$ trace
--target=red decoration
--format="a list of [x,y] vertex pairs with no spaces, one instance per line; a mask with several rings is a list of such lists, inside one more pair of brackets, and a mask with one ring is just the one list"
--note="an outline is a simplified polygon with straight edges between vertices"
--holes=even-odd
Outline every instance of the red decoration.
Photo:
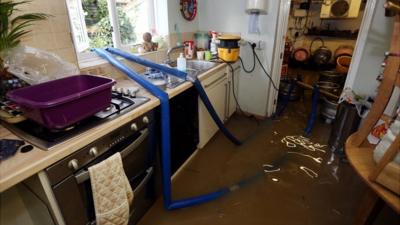
[[180,0],[181,9],[180,10],[182,15],[186,20],[191,21],[196,17],[197,13],[197,0]]

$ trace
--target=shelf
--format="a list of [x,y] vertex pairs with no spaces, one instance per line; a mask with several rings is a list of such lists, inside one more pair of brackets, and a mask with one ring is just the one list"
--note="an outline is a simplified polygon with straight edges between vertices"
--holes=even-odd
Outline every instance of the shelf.
[[304,36],[309,37],[321,37],[331,39],[335,39],[352,40],[357,40],[357,37],[359,36],[352,37],[346,36],[342,36],[328,35],[312,34],[304,34]]

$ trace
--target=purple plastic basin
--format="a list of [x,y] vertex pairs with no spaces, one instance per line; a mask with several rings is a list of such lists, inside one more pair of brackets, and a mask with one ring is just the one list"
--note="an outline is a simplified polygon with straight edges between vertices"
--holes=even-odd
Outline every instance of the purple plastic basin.
[[89,75],[76,75],[60,79],[11,91],[7,93],[7,98],[21,106],[25,116],[50,129],[63,129],[108,107],[111,102],[111,89],[115,82],[114,80],[105,77]]

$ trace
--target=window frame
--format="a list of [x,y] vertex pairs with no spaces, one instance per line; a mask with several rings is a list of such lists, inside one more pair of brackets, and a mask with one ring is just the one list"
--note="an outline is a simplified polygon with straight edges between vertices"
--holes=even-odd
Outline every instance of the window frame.
[[[95,53],[89,50],[90,48],[89,42],[90,40],[87,33],[87,27],[85,21],[85,17],[84,12],[82,8],[82,0],[66,0],[67,4],[69,21],[72,28],[72,23],[69,4],[79,4],[80,10],[79,18],[81,18],[81,25],[86,33],[87,48],[81,51],[82,47],[79,47],[83,44],[79,44],[76,39],[76,35],[73,29],[71,29],[71,34],[77,58],[78,64],[80,69],[91,67],[105,63],[106,61],[101,58]],[[112,40],[114,47],[126,51],[130,51],[131,47],[137,45],[139,41],[136,43],[126,44],[122,44],[121,33],[118,19],[117,6],[116,0],[106,0],[109,14],[109,18],[112,29]],[[154,18],[152,20],[153,26],[157,29],[157,25],[158,18],[156,18],[156,13],[158,9],[156,8],[158,0],[147,0],[152,1],[151,6],[151,14]]]

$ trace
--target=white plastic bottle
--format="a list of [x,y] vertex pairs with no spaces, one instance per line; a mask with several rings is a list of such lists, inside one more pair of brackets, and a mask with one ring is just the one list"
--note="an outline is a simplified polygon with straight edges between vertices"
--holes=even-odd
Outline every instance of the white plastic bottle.
[[183,55],[183,53],[180,53],[180,55],[177,59],[177,68],[178,70],[186,72],[186,59]]

